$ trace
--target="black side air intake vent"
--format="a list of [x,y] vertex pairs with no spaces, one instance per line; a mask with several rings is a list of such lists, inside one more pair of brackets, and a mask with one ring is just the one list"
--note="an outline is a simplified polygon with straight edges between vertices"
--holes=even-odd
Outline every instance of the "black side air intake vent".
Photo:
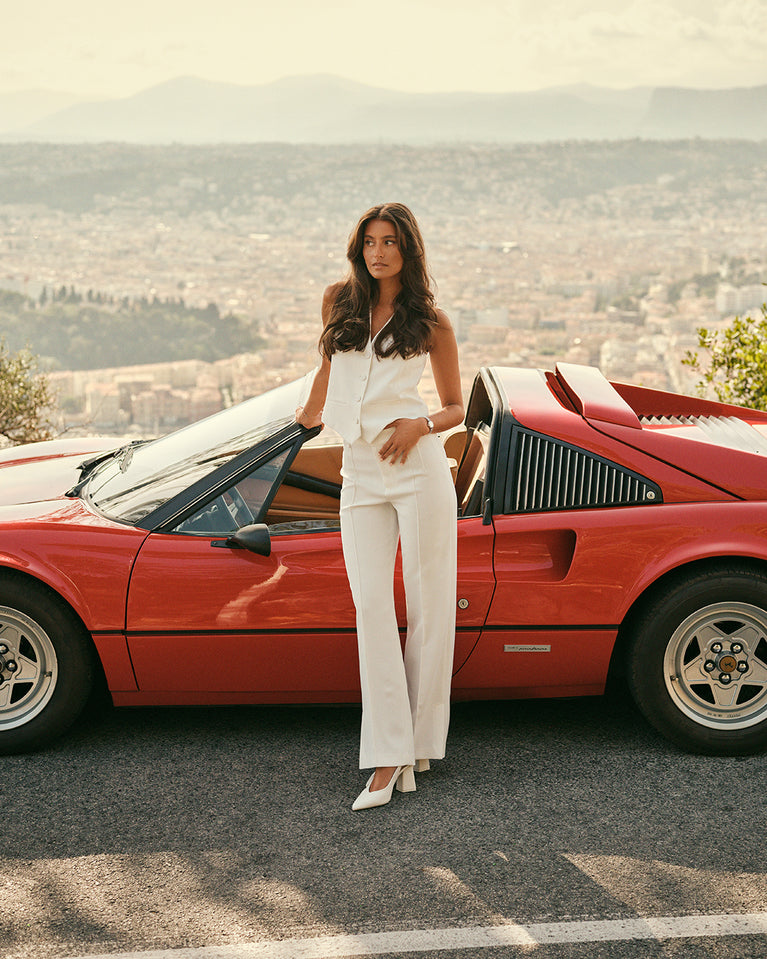
[[511,476],[512,484],[506,512],[524,512],[657,504],[663,501],[659,486],[636,473],[562,442],[517,427],[514,432],[511,460],[512,464]]

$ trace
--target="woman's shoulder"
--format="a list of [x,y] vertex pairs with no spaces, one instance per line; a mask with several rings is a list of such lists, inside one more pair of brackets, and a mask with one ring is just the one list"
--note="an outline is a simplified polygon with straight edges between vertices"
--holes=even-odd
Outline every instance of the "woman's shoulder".
[[429,352],[432,353],[437,349],[449,343],[455,343],[455,334],[451,323],[446,313],[441,308],[435,308],[434,315],[434,324],[432,328],[429,348]]
[[338,281],[325,288],[322,301],[321,312],[324,326],[327,326],[330,321],[331,313],[334,305],[341,291],[345,285],[343,281]]
[[323,305],[332,306],[339,294],[346,284],[344,281],[338,281],[331,284],[326,287],[323,294]]

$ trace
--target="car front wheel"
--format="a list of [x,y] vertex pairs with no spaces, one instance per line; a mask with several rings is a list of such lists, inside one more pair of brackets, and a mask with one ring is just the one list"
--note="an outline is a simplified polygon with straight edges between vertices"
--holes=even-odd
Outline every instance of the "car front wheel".
[[12,581],[0,583],[0,755],[23,752],[45,744],[68,728],[84,707],[92,688],[94,672],[92,651],[82,626],[69,611],[34,584]]
[[676,585],[648,610],[638,624],[629,656],[629,681],[635,700],[645,716],[663,735],[688,750],[715,755],[737,755],[758,752],[767,747],[767,578],[756,571],[730,569],[697,574]]

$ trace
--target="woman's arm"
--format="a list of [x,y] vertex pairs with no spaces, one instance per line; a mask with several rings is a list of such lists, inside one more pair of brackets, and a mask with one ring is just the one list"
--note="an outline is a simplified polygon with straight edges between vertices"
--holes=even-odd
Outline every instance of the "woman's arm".
[[431,416],[435,432],[443,432],[462,423],[465,415],[461,386],[461,379],[459,370],[457,341],[451,324],[446,314],[438,309],[438,324],[433,335],[432,348],[430,352],[430,362],[438,394],[443,408]]
[[303,407],[298,407],[295,416],[296,422],[308,429],[322,424],[322,414],[328,387],[330,368],[330,359],[323,356],[319,367],[316,373],[308,396]]
[[[429,417],[434,425],[434,432],[443,432],[461,423],[465,416],[461,387],[457,343],[452,326],[447,316],[442,310],[437,310],[438,322],[433,332],[430,362],[442,408]],[[381,459],[390,459],[392,463],[406,462],[409,453],[421,437],[429,432],[425,417],[412,418],[400,418],[386,425],[395,427],[395,431],[379,452]]]
[[[322,424],[322,414],[327,393],[330,368],[330,358],[323,355],[308,396],[303,407],[299,407],[296,411],[296,422],[308,429]],[[327,287],[324,292],[322,304],[322,314],[323,330],[329,322],[331,310],[342,284],[339,282]]]

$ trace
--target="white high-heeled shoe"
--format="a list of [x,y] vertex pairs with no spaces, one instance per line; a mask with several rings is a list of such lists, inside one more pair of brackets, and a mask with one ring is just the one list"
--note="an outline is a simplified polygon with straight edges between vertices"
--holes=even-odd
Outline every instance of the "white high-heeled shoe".
[[360,810],[385,805],[390,801],[395,784],[398,791],[403,792],[414,792],[416,788],[413,766],[405,765],[396,768],[387,785],[381,789],[370,791],[369,788],[376,773],[372,774],[367,783],[365,788],[352,805],[352,810]]
[[426,759],[417,759],[414,768],[415,772],[424,772],[430,770],[430,762],[428,758]]

